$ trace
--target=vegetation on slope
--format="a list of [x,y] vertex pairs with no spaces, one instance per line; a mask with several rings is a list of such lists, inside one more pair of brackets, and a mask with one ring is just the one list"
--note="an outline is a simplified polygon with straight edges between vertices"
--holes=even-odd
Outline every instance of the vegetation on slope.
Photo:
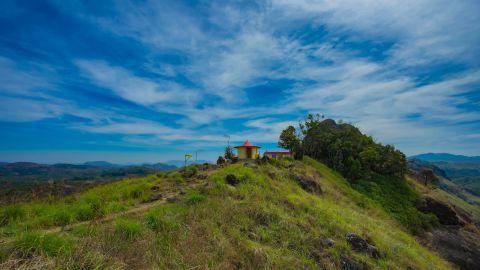
[[426,214],[417,210],[416,205],[420,198],[419,194],[412,189],[404,179],[404,175],[407,171],[407,162],[404,154],[390,145],[383,145],[375,142],[372,138],[361,133],[356,127],[344,123],[338,124],[330,119],[323,120],[319,115],[309,115],[305,121],[296,129],[292,126],[287,127],[282,133],[280,137],[279,145],[295,152],[298,159],[299,153],[304,154],[319,160],[338,171],[350,181],[353,188],[373,200],[410,231],[414,233],[419,233],[438,223],[436,217],[432,214]]
[[[29,222],[25,216],[33,216],[35,220],[41,220],[40,216],[33,215],[34,203],[20,206],[25,212],[8,221],[6,225],[9,238],[0,253],[3,268],[32,267],[74,269],[95,269],[110,268],[119,269],[150,268],[169,269],[206,268],[227,269],[236,268],[259,269],[336,269],[341,267],[343,261],[348,258],[365,267],[389,269],[450,269],[449,265],[436,255],[421,246],[410,236],[373,200],[351,188],[349,182],[322,164],[306,157],[305,162],[284,160],[261,165],[250,164],[246,166],[242,164],[230,165],[219,169],[201,170],[192,169],[186,178],[177,172],[111,184],[88,191],[60,202],[51,202],[57,207],[71,207],[72,211],[81,205],[85,205],[85,197],[101,195],[106,205],[115,202],[128,208],[135,206],[143,195],[151,192],[152,188],[159,186],[161,194],[178,185],[191,187],[177,200],[159,201],[146,211],[131,213],[108,222],[76,225],[65,231],[50,233],[41,230],[42,226],[26,226]],[[351,232],[361,235],[376,246],[382,255],[379,259],[354,251],[344,236]],[[321,186],[321,195],[306,192],[297,182],[299,178],[308,178]],[[125,191],[138,190],[141,195],[121,198]],[[238,184],[230,185],[225,182],[228,174],[238,180]],[[334,240],[334,245],[322,245],[322,239]]]
[[[416,191],[424,196],[432,197],[440,201],[447,202],[452,205],[453,205],[457,212],[465,218],[465,214],[467,215],[467,219],[471,218],[474,223],[480,224],[480,198],[473,196],[473,195],[461,193],[459,194],[455,192],[447,192],[446,190],[450,191],[452,189],[458,189],[454,183],[450,182],[446,179],[441,178],[439,184],[440,188],[435,185],[431,185],[427,186],[421,184],[416,180],[411,177],[407,177],[408,182]],[[441,188],[444,185],[453,186],[448,189]]]
[[407,163],[405,155],[401,152],[397,150],[391,145],[384,145],[377,143],[369,136],[362,134],[359,129],[349,124],[343,123],[337,124],[334,120],[330,119],[323,120],[318,114],[316,115],[309,114],[304,122],[299,124],[298,130],[291,126],[287,127],[280,135],[279,145],[294,152],[297,158],[304,154],[309,156],[322,162],[334,170],[338,171],[348,179],[353,181],[368,177],[373,173],[388,176],[393,176],[402,178],[407,171]]
[[44,202],[39,202],[15,204],[3,207],[0,211],[0,235],[10,235],[22,231],[48,228],[54,226],[64,226],[78,222],[92,220],[110,214],[125,210],[130,207],[135,206],[148,199],[152,192],[150,188],[155,185],[161,185],[165,191],[172,188],[177,180],[182,178],[178,173],[171,176],[173,182],[165,181],[157,181],[162,174],[162,173],[142,178],[130,179],[104,185],[93,188],[83,193],[76,194],[60,199],[54,199]]

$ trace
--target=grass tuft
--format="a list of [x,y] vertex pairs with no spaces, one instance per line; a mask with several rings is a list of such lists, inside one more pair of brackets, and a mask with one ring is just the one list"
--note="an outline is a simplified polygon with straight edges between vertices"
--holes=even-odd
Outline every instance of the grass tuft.
[[121,237],[122,239],[129,240],[133,240],[141,234],[142,230],[142,228],[141,223],[135,220],[131,219],[121,218],[117,218],[115,221],[115,233]]
[[1,209],[0,210],[0,226],[3,226],[25,217],[25,211],[21,206],[17,205],[11,205]]
[[187,204],[189,204],[191,205],[199,203],[207,199],[207,197],[205,195],[193,193],[193,194],[188,195],[186,199]]
[[61,253],[68,253],[72,250],[73,246],[73,239],[68,236],[64,236],[56,234],[43,234],[35,232],[27,232],[22,234],[13,241],[10,245],[10,249],[12,253],[16,253],[18,257],[27,258],[36,255],[56,256]]

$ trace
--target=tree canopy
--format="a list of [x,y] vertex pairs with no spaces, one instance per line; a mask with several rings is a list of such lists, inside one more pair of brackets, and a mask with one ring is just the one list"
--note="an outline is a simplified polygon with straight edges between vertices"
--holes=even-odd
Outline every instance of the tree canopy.
[[290,150],[295,153],[302,153],[325,163],[329,166],[340,172],[349,179],[354,180],[367,175],[372,172],[384,175],[397,176],[401,177],[407,171],[407,163],[405,155],[391,145],[384,145],[377,143],[369,136],[362,134],[359,129],[350,124],[342,123],[337,123],[331,119],[323,119],[318,115],[309,114],[304,121],[300,123],[298,129],[292,126],[288,126],[281,134],[278,142],[279,146]]

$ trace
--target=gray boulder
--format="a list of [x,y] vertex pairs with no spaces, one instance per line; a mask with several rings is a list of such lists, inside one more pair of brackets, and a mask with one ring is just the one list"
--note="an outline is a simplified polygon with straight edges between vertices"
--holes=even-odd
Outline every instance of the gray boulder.
[[346,239],[352,248],[354,250],[358,252],[366,253],[373,258],[377,259],[381,257],[379,252],[377,248],[373,245],[370,244],[364,239],[358,235],[353,233],[349,233],[346,235]]

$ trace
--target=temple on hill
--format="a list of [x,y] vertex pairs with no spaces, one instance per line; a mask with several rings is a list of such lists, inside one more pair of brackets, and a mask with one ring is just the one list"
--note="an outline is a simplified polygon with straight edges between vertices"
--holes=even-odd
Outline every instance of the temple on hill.
[[260,146],[256,146],[252,144],[251,144],[249,140],[246,140],[243,144],[239,146],[235,146],[235,147],[237,150],[237,155],[238,159],[256,159],[260,157],[259,150],[261,148]]

